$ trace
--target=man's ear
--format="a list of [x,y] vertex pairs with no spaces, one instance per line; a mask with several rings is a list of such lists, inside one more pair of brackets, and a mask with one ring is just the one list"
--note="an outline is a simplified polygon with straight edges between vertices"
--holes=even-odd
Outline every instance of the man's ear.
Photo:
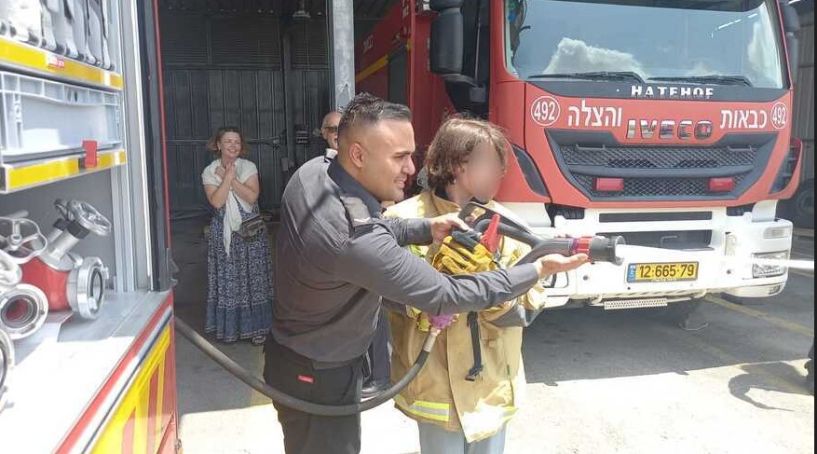
[[363,147],[357,142],[353,142],[349,148],[349,154],[350,162],[356,167],[361,169],[364,165],[365,155],[365,151]]

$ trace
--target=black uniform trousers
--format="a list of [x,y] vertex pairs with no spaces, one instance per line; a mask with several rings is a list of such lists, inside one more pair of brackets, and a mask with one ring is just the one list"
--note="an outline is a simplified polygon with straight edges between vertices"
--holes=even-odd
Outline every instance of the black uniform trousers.
[[[264,379],[269,385],[297,398],[316,403],[333,405],[358,403],[360,399],[361,389],[366,366],[365,356],[339,366],[321,364],[300,355],[276,342],[273,336],[269,336],[265,348]],[[336,417],[313,415],[274,402],[279,421],[283,429],[285,450],[286,454],[355,454],[361,451],[361,438],[360,415]]]
[[381,308],[379,317],[377,322],[375,334],[368,350],[368,356],[370,363],[370,367],[371,375],[364,378],[364,383],[378,382],[379,383],[389,383],[391,378],[390,367],[390,355],[389,351],[390,331],[386,310]]

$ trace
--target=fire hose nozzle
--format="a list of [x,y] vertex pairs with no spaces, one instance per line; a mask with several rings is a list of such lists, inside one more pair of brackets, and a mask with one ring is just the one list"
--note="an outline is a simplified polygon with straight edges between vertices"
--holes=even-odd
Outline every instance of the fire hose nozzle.
[[[477,236],[491,231],[492,236],[498,234],[508,236],[531,246],[531,251],[527,255],[520,259],[518,263],[529,263],[540,257],[550,254],[557,254],[569,256],[581,253],[587,254],[590,260],[594,262],[606,262],[620,265],[624,262],[617,254],[617,245],[624,245],[624,238],[620,236],[590,236],[574,238],[544,238],[535,234],[527,227],[486,206],[471,201],[460,213],[460,219],[473,218],[475,213],[481,213],[471,221]],[[480,241],[478,237],[470,242]]]
[[603,236],[596,236],[592,237],[585,237],[576,239],[576,245],[573,253],[583,253],[587,254],[590,260],[596,262],[607,262],[619,265],[623,264],[623,259],[617,255],[617,246],[625,244],[624,238],[620,236],[605,237]]

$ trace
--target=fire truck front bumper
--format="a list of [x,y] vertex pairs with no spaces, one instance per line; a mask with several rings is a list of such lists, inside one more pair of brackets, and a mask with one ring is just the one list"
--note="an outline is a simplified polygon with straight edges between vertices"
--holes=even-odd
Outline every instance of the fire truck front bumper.
[[[727,216],[726,209],[714,209],[710,220],[700,221],[618,223],[614,226],[598,221],[600,212],[589,212],[584,219],[574,220],[555,219],[555,232],[574,236],[596,234],[606,235],[623,233],[628,244],[620,247],[618,254],[624,261],[621,265],[606,263],[589,263],[572,272],[561,274],[549,282],[547,307],[578,305],[602,306],[607,309],[621,309],[662,306],[670,303],[700,298],[709,293],[717,293],[754,298],[776,295],[783,291],[788,275],[788,268],[769,261],[789,259],[792,241],[792,223],[782,219],[757,220],[748,213],[744,216]],[[662,234],[668,230],[675,232],[707,232],[708,244],[699,244],[694,248],[682,248],[670,241],[668,247],[638,246],[639,239]],[[767,260],[762,264],[752,263],[753,259]]]

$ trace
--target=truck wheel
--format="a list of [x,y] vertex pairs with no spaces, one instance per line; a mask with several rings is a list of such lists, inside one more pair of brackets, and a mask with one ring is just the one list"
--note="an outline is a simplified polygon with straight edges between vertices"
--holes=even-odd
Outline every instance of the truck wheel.
[[814,228],[814,179],[805,182],[801,185],[795,195],[789,202],[790,206],[791,220],[795,226],[805,228]]
[[754,298],[740,297],[726,294],[722,294],[721,297],[726,300],[733,303],[742,305],[747,306],[758,306],[763,305],[767,302],[770,297],[758,297]]
[[688,331],[696,331],[704,328],[709,325],[700,310],[702,299],[694,299],[694,300],[671,303],[663,310],[663,319],[673,325]]

